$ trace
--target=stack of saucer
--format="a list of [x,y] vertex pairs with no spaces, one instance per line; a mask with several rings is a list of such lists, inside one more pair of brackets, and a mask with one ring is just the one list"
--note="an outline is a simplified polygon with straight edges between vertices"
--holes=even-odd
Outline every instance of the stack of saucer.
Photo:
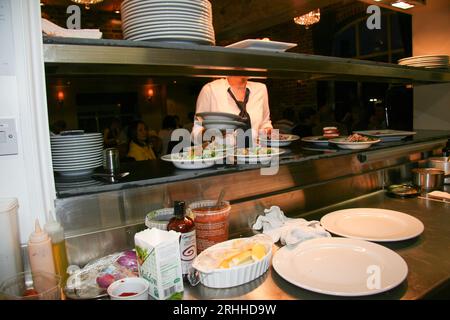
[[211,3],[207,0],[173,0],[169,1],[165,0],[124,0],[121,5],[121,14],[123,35],[125,39],[140,41],[156,41],[205,44],[210,45],[215,45],[215,35],[212,23],[212,12]]
[[87,133],[89,134],[65,135],[55,135],[51,136],[51,148],[52,154],[53,170],[64,176],[75,176],[88,175],[92,173],[94,169],[102,165],[103,138],[101,133]]

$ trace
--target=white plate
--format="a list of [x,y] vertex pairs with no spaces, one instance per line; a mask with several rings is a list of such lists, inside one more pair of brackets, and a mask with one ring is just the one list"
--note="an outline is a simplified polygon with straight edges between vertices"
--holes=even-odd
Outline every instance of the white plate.
[[102,164],[103,159],[102,158],[98,158],[96,159],[76,160],[53,160],[53,162],[52,162],[54,167],[67,167],[80,166],[90,164]]
[[55,143],[51,143],[51,146],[52,150],[62,150],[74,148],[102,148],[103,146],[103,141],[99,142],[73,142]]
[[187,14],[191,16],[204,17],[210,17],[211,13],[205,10],[189,8],[188,7],[167,9],[168,8],[159,7],[161,8],[152,8],[154,9],[147,8],[143,8],[131,10],[123,11],[122,14],[122,19],[126,21],[131,18],[142,17],[146,16],[151,18],[151,16],[155,16],[161,14]]
[[238,163],[251,163],[249,164],[256,163],[269,163],[273,157],[276,157],[286,152],[285,150],[277,148],[270,147],[267,149],[271,149],[271,153],[269,154],[261,154],[255,155],[257,154],[243,155],[242,153],[245,148],[240,148],[236,149],[236,159]]
[[301,141],[309,143],[313,143],[317,145],[325,146],[328,145],[328,141],[330,140],[318,140],[323,138],[323,136],[312,136],[308,137],[305,137],[301,139]]
[[269,41],[253,39],[243,40],[226,46],[227,48],[248,49],[267,51],[274,51],[276,52],[285,51],[296,46],[296,43],[292,43],[273,41]]
[[89,175],[93,173],[95,168],[89,168],[85,169],[81,169],[65,171],[61,171],[53,170],[57,172],[58,172],[59,175],[68,177],[81,176],[85,176]]
[[214,34],[214,30],[210,27],[206,25],[201,23],[189,22],[174,22],[172,21],[167,23],[165,22],[162,23],[160,22],[155,23],[151,22],[146,23],[142,23],[137,26],[122,28],[124,33],[134,32],[138,32],[144,30],[148,30],[152,31],[155,30],[157,31],[162,29],[160,28],[176,28],[186,30],[194,30],[198,31],[199,30],[212,34]]
[[356,150],[360,150],[369,148],[372,145],[381,142],[381,140],[379,139],[373,141],[363,142],[349,142],[344,140],[347,138],[334,138],[336,139],[331,139],[330,138],[329,143],[334,144],[343,149]]
[[202,122],[202,126],[206,129],[213,129],[226,130],[228,129],[233,130],[244,127],[245,123],[239,121],[223,120],[203,120]]
[[286,139],[280,140],[275,140],[273,139],[269,140],[264,137],[264,136],[259,138],[260,141],[262,145],[277,147],[282,147],[290,145],[292,142],[297,140],[301,138],[300,137],[296,135],[288,134],[279,134],[280,138],[282,136],[286,137]]
[[354,131],[354,133],[376,137],[380,138],[383,141],[397,141],[416,134],[416,132],[407,131],[393,130],[385,129],[387,130],[376,130],[358,131]]
[[129,11],[129,10],[142,7],[143,8],[151,7],[182,8],[184,7],[195,8],[210,10],[212,9],[209,1],[194,1],[196,2],[188,1],[177,0],[165,1],[156,1],[148,0],[144,1],[140,0],[134,1],[126,1],[122,2],[121,7],[121,11]]
[[186,36],[184,35],[191,36],[197,36],[206,39],[210,40],[214,40],[215,39],[213,34],[209,34],[205,32],[199,31],[198,32],[194,31],[185,30],[179,29],[166,29],[164,32],[164,30],[153,32],[145,31],[147,30],[137,32],[133,32],[127,33],[126,38],[131,39],[138,37],[146,36],[150,37],[155,36],[167,36],[165,35],[174,36],[180,36],[178,35]]
[[[285,246],[278,250],[273,257],[272,263],[276,272],[287,281],[301,288],[320,293],[339,296],[367,296],[390,290],[403,282],[407,276],[408,270],[406,262],[396,252],[377,244],[361,240],[342,238],[318,238],[302,242],[293,248]],[[379,270],[380,285],[370,279],[375,279]]]
[[424,230],[424,226],[422,222],[416,218],[401,212],[391,210],[371,208],[352,208],[333,212],[326,215],[320,220],[323,227],[334,234],[350,238],[381,242],[390,241],[399,241],[413,238],[421,234]]
[[180,36],[182,35],[175,36],[171,35],[168,35],[164,36],[158,36],[142,37],[130,39],[130,40],[137,41],[158,41],[163,42],[184,43],[191,43],[207,45],[214,45],[216,41],[212,41],[203,37],[191,36]]
[[172,162],[175,167],[182,169],[202,169],[211,167],[215,165],[216,163],[225,158],[226,155],[227,154],[223,153],[213,158],[209,158],[189,160],[184,160],[175,158],[172,154],[165,155],[160,158],[164,161]]
[[73,156],[77,157],[94,155],[101,154],[104,148],[100,147],[99,148],[91,149],[83,149],[85,148],[77,149],[72,149],[56,150],[52,150],[52,156]]
[[102,139],[103,135],[100,133],[87,133],[89,134],[75,135],[51,135],[50,137],[51,141],[56,141],[75,140],[83,140],[98,139]]
[[160,16],[156,18],[152,18],[132,19],[122,22],[122,31],[131,31],[135,29],[139,28],[143,26],[154,26],[158,24],[162,25],[175,25],[179,24],[194,25],[200,25],[212,31],[214,30],[213,25],[212,27],[212,22],[206,19],[194,17],[190,18],[189,16],[174,16],[170,16],[167,18],[164,16]]
[[243,119],[239,116],[231,113],[217,112],[201,112],[203,113],[198,113],[195,115],[204,119],[202,120],[217,120],[222,121],[220,120],[231,121],[240,121]]

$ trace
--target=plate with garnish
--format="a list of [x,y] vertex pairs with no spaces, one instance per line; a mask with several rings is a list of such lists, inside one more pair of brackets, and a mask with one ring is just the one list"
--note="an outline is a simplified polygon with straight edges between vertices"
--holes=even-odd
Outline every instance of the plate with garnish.
[[358,134],[353,134],[347,137],[343,137],[332,139],[329,140],[329,143],[337,145],[339,148],[353,150],[359,150],[366,149],[370,147],[374,144],[378,143],[381,141],[380,139],[362,135]]

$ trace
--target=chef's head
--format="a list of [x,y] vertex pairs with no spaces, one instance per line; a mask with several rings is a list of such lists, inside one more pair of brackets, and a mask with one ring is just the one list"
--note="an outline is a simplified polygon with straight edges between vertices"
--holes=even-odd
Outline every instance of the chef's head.
[[245,84],[249,78],[250,77],[244,76],[228,76],[227,79],[230,84],[237,84],[235,85],[241,84]]

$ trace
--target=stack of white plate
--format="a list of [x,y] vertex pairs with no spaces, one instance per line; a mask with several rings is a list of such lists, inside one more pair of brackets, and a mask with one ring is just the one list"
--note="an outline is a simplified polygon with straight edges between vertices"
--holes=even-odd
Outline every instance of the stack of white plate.
[[211,3],[207,0],[173,0],[169,1],[165,0],[124,0],[121,5],[121,14],[123,35],[125,39],[140,41],[148,40],[153,41],[192,43],[211,45],[215,45],[215,35],[212,23],[212,12]]
[[65,176],[74,176],[87,175],[93,172],[94,169],[102,165],[103,138],[101,133],[87,133],[89,134],[71,135],[57,135],[51,136],[51,144],[53,167],[54,171]]
[[444,69],[448,69],[450,65],[449,64],[449,60],[450,60],[448,55],[424,55],[422,56],[417,56],[400,59],[398,62],[399,65],[403,65],[417,67],[431,68]]

